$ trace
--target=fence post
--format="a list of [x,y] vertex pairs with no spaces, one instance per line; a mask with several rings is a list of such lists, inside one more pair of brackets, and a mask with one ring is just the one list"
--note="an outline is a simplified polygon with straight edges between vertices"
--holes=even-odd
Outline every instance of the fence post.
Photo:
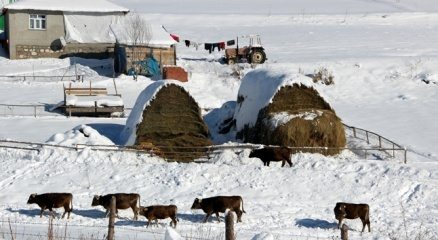
[[379,140],[379,148],[382,148],[381,141],[381,137],[380,134],[378,138]]
[[367,149],[365,149],[365,159],[367,159]]
[[394,158],[395,156],[395,145],[393,142],[392,155]]
[[353,127],[353,134],[356,139],[356,129],[357,128]]
[[368,131],[365,131],[366,133],[367,144],[369,144],[369,140]]
[[116,200],[115,196],[112,196],[110,204],[110,213],[108,229],[108,236],[107,240],[114,240],[114,226],[115,218],[116,204]]
[[348,229],[349,229],[347,225],[345,224],[343,224],[341,228],[341,240],[348,240]]
[[234,215],[231,211],[227,211],[227,213],[225,217],[225,240],[236,240],[234,230]]
[[38,106],[34,105],[34,116],[36,119],[37,115],[37,107]]
[[406,165],[407,161],[407,150],[405,146],[404,151],[404,162]]

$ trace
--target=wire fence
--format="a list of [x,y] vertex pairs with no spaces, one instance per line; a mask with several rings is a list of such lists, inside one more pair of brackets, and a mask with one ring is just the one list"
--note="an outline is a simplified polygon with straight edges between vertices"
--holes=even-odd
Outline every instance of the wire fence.
[[[33,118],[42,117],[62,117],[60,116],[71,117],[67,115],[69,114],[65,114],[65,106],[58,105],[44,104],[0,104],[0,116],[7,117],[35,117]],[[124,113],[120,116],[128,116],[133,108],[124,108]]]
[[[69,146],[52,144],[4,140],[0,140],[0,148],[19,149],[39,152],[45,148],[52,148],[79,151],[86,148],[91,151],[106,152],[110,152],[133,153],[139,155],[145,155],[150,157],[157,156],[162,158],[167,161],[187,161],[187,159],[193,160],[193,156],[196,155],[195,162],[209,162],[211,159],[227,150],[239,154],[245,150],[251,150],[261,147],[257,144],[214,145],[203,147],[199,147],[193,146],[189,147],[167,146],[154,146],[150,148],[139,148],[135,146],[111,145],[92,145],[78,144]],[[377,134],[361,129],[360,130],[368,136],[368,140],[371,145],[373,139],[381,145],[366,147],[359,147],[349,146],[342,148],[318,147],[287,147],[294,152],[309,152],[326,154],[335,150],[339,151],[348,150],[353,152],[364,159],[370,159],[385,160],[389,161],[394,159],[400,162],[407,163],[407,150],[399,145]],[[358,136],[359,129],[349,126],[346,128],[356,133],[356,138],[360,139]],[[392,146],[385,148],[384,144]]]
[[52,82],[59,81],[63,82],[78,81],[82,81],[82,83],[85,79],[85,75],[83,74],[80,74],[76,75],[0,75],[0,81],[21,82],[26,82],[30,81],[37,82]]
[[[109,225],[76,224],[67,222],[56,223],[53,218],[49,218],[49,221],[35,222],[23,221],[7,219],[0,219],[0,236],[4,239],[11,239],[15,240],[22,239],[48,239],[71,240],[103,240],[107,238],[106,234]],[[186,239],[191,240],[213,240],[224,239],[225,226],[222,224],[215,225],[198,223],[190,223],[186,222],[178,224],[177,232]],[[166,228],[157,226],[147,228],[143,225],[135,224],[133,220],[133,226],[123,226],[116,223],[115,228],[115,234],[128,239],[148,239],[164,239]],[[277,239],[313,239],[317,240],[322,239],[333,239],[334,236],[322,236],[307,234],[296,234],[288,232],[286,228],[285,230],[276,230],[268,231]],[[259,233],[259,232],[236,225],[235,231],[238,239],[240,237],[252,237]],[[105,218],[102,222],[108,222]],[[50,234],[52,238],[48,238]]]
[[349,148],[358,155],[366,159],[371,156],[372,156],[378,159],[383,159],[387,157],[394,159],[401,159],[402,163],[407,163],[407,149],[396,143],[378,134],[364,129],[351,126],[344,124],[347,133],[354,138],[365,142],[372,147],[368,149],[366,148],[355,148],[353,142],[353,147],[350,146]]

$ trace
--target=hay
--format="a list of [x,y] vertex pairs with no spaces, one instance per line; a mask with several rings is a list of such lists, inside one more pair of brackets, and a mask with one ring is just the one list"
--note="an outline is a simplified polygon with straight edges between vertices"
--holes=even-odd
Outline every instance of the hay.
[[[300,148],[296,151],[309,152],[318,152],[327,155],[332,155],[337,154],[344,148],[346,143],[344,127],[341,121],[336,115],[328,103],[320,96],[316,90],[302,85],[295,84],[292,86],[286,86],[281,88],[274,97],[272,103],[260,110],[255,127],[246,127],[237,135],[246,142],[269,145],[276,145]],[[282,124],[274,123],[279,120],[274,117],[279,114],[289,116]],[[309,147],[327,147],[323,150],[309,149]]]
[[196,102],[182,87],[172,84],[162,88],[155,96],[148,107],[143,110],[143,120],[137,127],[137,133],[136,146],[141,149],[151,149],[157,154],[170,160],[189,162],[201,156],[205,153],[205,146],[209,146],[212,144],[209,138],[209,132],[207,127],[202,118],[200,109]]

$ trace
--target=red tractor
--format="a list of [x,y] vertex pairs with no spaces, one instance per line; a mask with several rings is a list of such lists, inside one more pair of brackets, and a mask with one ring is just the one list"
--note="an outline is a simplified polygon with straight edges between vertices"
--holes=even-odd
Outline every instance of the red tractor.
[[237,38],[237,48],[229,48],[225,50],[225,60],[227,64],[234,64],[242,60],[246,60],[248,63],[261,64],[265,62],[267,58],[266,59],[266,54],[262,46],[261,41],[259,35],[247,35],[240,38],[249,38],[249,45],[239,48],[239,38]]

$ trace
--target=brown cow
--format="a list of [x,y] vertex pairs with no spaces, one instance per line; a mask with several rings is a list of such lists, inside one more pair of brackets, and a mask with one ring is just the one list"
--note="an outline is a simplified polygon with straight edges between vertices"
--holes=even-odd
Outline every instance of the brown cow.
[[40,217],[42,217],[42,215],[45,209],[49,209],[52,215],[53,213],[53,208],[57,208],[64,207],[64,212],[62,216],[63,219],[66,213],[68,213],[68,218],[67,216],[68,220],[73,209],[72,201],[73,197],[74,196],[70,193],[50,193],[38,194],[30,194],[27,204],[33,204],[33,203],[37,204],[41,208]]
[[128,193],[130,194],[122,193],[117,193],[113,194],[109,194],[102,196],[95,195],[93,199],[91,207],[92,206],[99,206],[99,205],[103,206],[106,210],[106,217],[108,217],[110,211],[110,207],[111,199],[114,195],[116,199],[116,216],[118,213],[118,209],[125,209],[130,208],[133,210],[134,214],[134,220],[137,220],[138,210],[139,212],[139,207],[137,207],[137,202],[139,205],[140,201],[140,195],[136,193]]
[[139,214],[144,216],[148,219],[147,228],[151,222],[151,221],[155,220],[155,222],[158,226],[158,219],[162,219],[171,218],[172,221],[171,221],[170,225],[171,227],[173,222],[173,227],[176,228],[177,222],[178,220],[176,216],[177,214],[177,206],[175,205],[170,205],[166,206],[162,205],[155,205],[151,206],[147,206],[147,207],[140,206]]
[[367,204],[355,204],[351,203],[337,202],[336,205],[334,209],[335,217],[339,222],[338,223],[338,228],[342,227],[341,226],[341,222],[342,222],[344,218],[347,219],[353,219],[360,218],[363,224],[363,226],[362,233],[364,230],[366,225],[368,225],[368,229],[370,233],[369,209],[369,205]]
[[264,166],[269,166],[271,160],[272,161],[282,161],[282,167],[284,167],[286,162],[292,167],[292,163],[290,159],[292,152],[289,148],[285,147],[264,147],[264,148],[252,150],[249,156],[251,158],[255,157],[261,159],[264,164]]
[[[241,222],[242,213],[246,213],[243,207],[243,200],[241,196],[218,196],[214,197],[200,199],[196,198],[193,203],[191,209],[201,209],[207,214],[203,222],[207,222],[212,213],[215,213],[220,223],[219,212],[224,213],[228,209],[237,213],[237,222]],[[242,210],[240,210],[240,206],[242,206]]]

